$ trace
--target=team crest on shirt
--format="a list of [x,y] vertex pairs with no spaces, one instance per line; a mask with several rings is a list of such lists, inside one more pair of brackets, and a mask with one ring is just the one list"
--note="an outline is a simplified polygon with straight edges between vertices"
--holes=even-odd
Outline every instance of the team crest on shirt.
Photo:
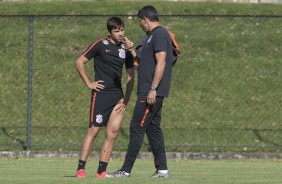
[[103,115],[99,114],[97,115],[96,116],[96,122],[100,124],[101,122],[102,124],[103,119]]
[[126,50],[122,49],[117,50],[119,51],[119,57],[123,59],[125,59],[125,51]]
[[110,41],[106,40],[101,41],[104,43],[102,44],[108,45],[110,43],[108,42]]

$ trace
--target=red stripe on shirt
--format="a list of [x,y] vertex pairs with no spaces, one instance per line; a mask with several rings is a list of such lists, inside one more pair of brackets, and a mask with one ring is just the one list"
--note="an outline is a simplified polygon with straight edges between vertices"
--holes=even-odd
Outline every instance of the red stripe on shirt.
[[108,37],[105,37],[96,41],[90,46],[89,47],[82,55],[85,55],[88,51],[89,53],[89,49],[90,50],[100,41],[106,39],[108,39]]

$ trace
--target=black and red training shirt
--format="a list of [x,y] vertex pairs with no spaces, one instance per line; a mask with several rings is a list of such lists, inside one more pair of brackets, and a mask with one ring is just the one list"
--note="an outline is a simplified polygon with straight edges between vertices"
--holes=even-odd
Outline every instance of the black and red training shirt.
[[113,44],[109,39],[109,37],[105,37],[98,40],[91,44],[86,51],[82,54],[89,60],[94,59],[95,81],[102,80],[105,87],[104,89],[121,88],[122,72],[123,66],[125,63],[126,68],[133,68],[133,57],[130,52],[127,51],[122,43],[117,44]]

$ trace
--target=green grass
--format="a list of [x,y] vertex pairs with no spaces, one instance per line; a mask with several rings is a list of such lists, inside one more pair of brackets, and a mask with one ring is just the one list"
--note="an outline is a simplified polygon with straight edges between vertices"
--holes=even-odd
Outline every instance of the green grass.
[[[174,69],[170,97],[166,99],[164,103],[162,124],[167,146],[169,151],[192,151],[207,147],[234,147],[234,150],[262,151],[266,148],[271,151],[281,151],[282,141],[282,110],[282,84],[282,23],[281,18],[249,17],[184,17],[161,17],[161,23],[175,34],[182,51],[182,55]],[[70,150],[78,150],[88,125],[88,120],[90,93],[79,77],[74,66],[75,59],[95,40],[107,35],[105,24],[107,16],[47,17],[35,17],[33,57],[32,143],[33,149]],[[27,16],[20,17],[0,17],[0,87],[0,141],[0,150],[15,150],[22,149],[26,141],[27,91],[28,26],[30,21]],[[1,2],[0,15],[64,15],[111,14],[135,15],[138,9],[149,2],[37,2]],[[171,2],[152,2],[158,9],[161,14],[196,14],[265,15],[281,15],[281,5],[258,4],[199,3]],[[117,150],[125,150],[129,137],[129,124],[136,97],[136,85],[125,116],[117,144]],[[126,36],[136,43],[143,34],[135,17],[123,16],[126,26]],[[94,145],[94,149],[98,150],[104,136],[100,135]],[[87,69],[92,76],[92,64],[88,64]],[[178,146],[188,146],[188,148],[174,148]]]
[[155,6],[160,14],[170,15],[181,14],[217,14],[246,15],[281,15],[281,5],[271,4],[252,4],[226,3],[198,3],[180,2],[176,2],[156,0],[151,1],[135,0],[120,1],[118,0],[111,1],[107,0],[87,2],[71,1],[65,1],[63,0],[59,1],[53,0],[52,2],[48,1],[35,0],[25,1],[13,2],[1,2],[0,10],[1,14],[12,15],[16,14],[31,15],[61,14],[76,15],[101,14],[106,15],[125,15],[123,14],[132,15],[136,15],[136,13],[142,6],[150,4]]
[[[137,159],[130,178],[117,178],[97,179],[93,177],[97,169],[97,160],[89,159],[86,167],[88,178],[84,179],[78,179],[74,177],[75,172],[77,165],[77,159],[73,158],[20,158],[16,159],[6,158],[0,158],[1,169],[0,176],[1,183],[10,184],[22,184],[39,183],[43,184],[52,183],[58,183],[62,184],[73,183],[79,183],[83,184],[92,183],[98,184],[113,183],[117,184],[148,183],[190,184],[253,184],[276,184],[281,183],[282,179],[281,173],[282,169],[280,160],[213,160],[168,160],[168,163],[171,174],[171,178],[152,178],[148,177],[154,172],[153,160],[147,159]],[[108,168],[109,172],[115,171],[121,167],[122,160],[115,159],[110,161]]]

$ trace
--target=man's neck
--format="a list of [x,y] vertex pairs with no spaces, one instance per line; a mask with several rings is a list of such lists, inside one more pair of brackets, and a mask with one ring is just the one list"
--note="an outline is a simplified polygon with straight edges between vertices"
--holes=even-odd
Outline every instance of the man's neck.
[[161,25],[160,24],[159,22],[151,22],[150,29],[149,28],[150,32],[155,28]]
[[113,44],[117,45],[121,42],[117,41],[117,43],[110,35],[109,38],[110,42],[114,43]]

